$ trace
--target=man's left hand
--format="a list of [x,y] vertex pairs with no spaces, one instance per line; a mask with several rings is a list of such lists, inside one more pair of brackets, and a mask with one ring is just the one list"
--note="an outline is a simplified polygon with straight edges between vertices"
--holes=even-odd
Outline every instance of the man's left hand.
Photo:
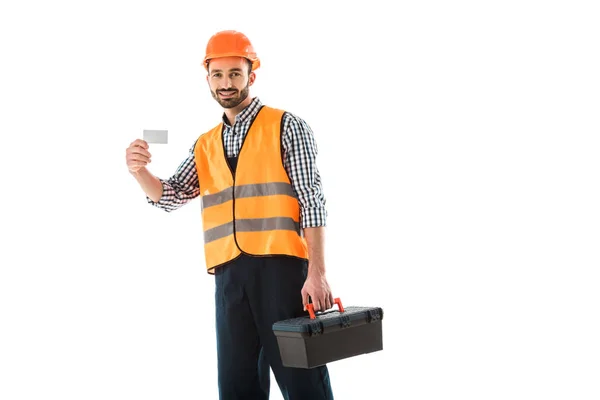
[[333,306],[334,302],[330,287],[324,274],[319,272],[313,268],[311,273],[311,267],[310,265],[308,275],[301,292],[302,296],[304,311],[306,311],[309,303],[309,295],[315,311],[325,311]]

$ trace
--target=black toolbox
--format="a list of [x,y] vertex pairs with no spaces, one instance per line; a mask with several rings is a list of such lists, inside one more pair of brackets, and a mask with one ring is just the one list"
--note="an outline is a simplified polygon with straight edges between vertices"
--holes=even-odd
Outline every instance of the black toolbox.
[[343,307],[338,297],[335,301],[339,309],[315,314],[312,304],[308,304],[309,316],[290,319],[277,322],[273,324],[273,330],[277,340],[283,365],[287,367],[312,368],[331,362],[358,355],[383,350],[382,335],[382,326],[383,310],[379,307]]

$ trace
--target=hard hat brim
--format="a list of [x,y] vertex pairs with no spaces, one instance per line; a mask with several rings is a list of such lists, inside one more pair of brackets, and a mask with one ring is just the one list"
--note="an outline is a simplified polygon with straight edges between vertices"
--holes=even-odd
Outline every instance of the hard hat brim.
[[239,52],[231,52],[229,53],[209,54],[206,55],[203,62],[205,68],[208,72],[208,62],[213,59],[219,58],[230,57],[238,57],[246,59],[252,62],[252,72],[260,67],[260,60],[255,56],[251,58],[244,54],[240,54]]

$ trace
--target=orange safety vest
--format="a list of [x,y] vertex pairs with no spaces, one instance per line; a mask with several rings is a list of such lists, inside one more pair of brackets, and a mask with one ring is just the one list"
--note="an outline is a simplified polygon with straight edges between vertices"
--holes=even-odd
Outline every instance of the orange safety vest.
[[234,259],[242,253],[259,256],[284,255],[308,259],[307,245],[301,231],[299,203],[283,164],[281,140],[281,130],[283,111],[266,106],[262,106],[251,125],[239,152],[235,176],[227,163],[222,134],[223,122],[199,137],[194,150],[200,190],[206,266],[209,273],[214,273],[214,268]]

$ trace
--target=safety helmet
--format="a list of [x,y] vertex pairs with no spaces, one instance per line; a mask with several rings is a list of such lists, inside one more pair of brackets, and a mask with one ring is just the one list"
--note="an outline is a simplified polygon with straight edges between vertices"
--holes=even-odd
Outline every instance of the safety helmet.
[[225,30],[215,34],[210,38],[206,47],[206,54],[203,61],[204,66],[208,71],[208,64],[210,60],[214,58],[236,56],[246,58],[252,62],[252,70],[258,69],[260,65],[260,62],[249,39],[242,33],[234,30],[233,30]]

